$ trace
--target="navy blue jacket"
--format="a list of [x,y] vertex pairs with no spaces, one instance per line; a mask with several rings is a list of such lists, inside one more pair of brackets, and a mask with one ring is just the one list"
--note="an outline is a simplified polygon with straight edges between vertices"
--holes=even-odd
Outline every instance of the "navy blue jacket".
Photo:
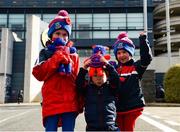
[[78,75],[76,83],[78,88],[78,92],[82,95],[84,96],[85,102],[85,118],[87,125],[86,130],[89,131],[116,131],[119,129],[118,128],[115,124],[116,116],[115,97],[116,91],[118,87],[119,83],[119,78],[117,73],[115,69],[109,63],[106,67],[106,69],[108,72],[108,81],[101,86],[99,87],[92,83],[90,80],[88,83],[85,76],[87,75],[88,71],[82,68],[80,68],[80,71]]
[[126,63],[124,64],[119,63],[117,69],[116,69],[119,75],[120,82],[121,85],[118,90],[118,99],[116,105],[118,113],[119,112],[124,112],[145,106],[145,103],[141,87],[141,82],[142,76],[145,71],[150,63],[152,59],[152,55],[148,40],[146,39],[146,35],[139,37],[140,43],[140,60],[135,61],[132,59]]

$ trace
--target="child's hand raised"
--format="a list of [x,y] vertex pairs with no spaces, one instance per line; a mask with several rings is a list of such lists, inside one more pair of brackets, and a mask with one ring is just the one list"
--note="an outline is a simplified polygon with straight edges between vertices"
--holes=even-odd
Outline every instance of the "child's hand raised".
[[104,56],[100,55],[100,62],[102,62],[106,64],[108,64],[108,62],[106,58]]
[[144,31],[143,31],[138,34],[141,36],[146,36],[148,34]]

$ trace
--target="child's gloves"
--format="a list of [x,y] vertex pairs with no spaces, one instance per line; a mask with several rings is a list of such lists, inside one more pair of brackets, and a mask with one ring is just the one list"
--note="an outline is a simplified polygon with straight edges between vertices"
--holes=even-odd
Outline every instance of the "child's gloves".
[[70,54],[76,53],[76,51],[77,51],[75,47],[70,47]]
[[55,46],[65,46],[66,44],[66,43],[63,38],[56,38],[53,43]]
[[[91,61],[90,65],[88,66],[98,68],[99,67],[103,67],[105,64],[105,62],[101,62],[100,58],[101,60],[101,55],[97,54],[95,54],[90,57]],[[110,59],[110,55],[104,55],[104,57],[107,61],[108,60]]]
[[95,54],[90,57],[91,61],[90,65],[88,66],[93,67],[102,67],[103,65],[102,61],[101,63],[100,61],[100,57],[102,56]]
[[69,56],[70,53],[74,53],[76,52],[76,48],[74,47],[68,47],[67,48],[66,43],[62,38],[59,38],[55,39],[53,43],[48,45],[47,47],[49,51],[54,52],[52,53],[56,52],[58,53],[59,51],[62,55],[63,57],[64,55],[64,62],[63,60],[59,66],[58,71],[60,75],[68,75],[70,74],[72,69],[71,67],[70,60],[71,60]]
[[63,53],[61,50],[57,50],[54,54],[58,55],[57,56],[57,60],[58,59],[62,60],[59,62],[62,64],[69,64],[71,61],[71,59],[69,55]]
[[141,32],[139,35],[140,40],[141,39],[145,39],[144,40],[147,38],[147,34],[145,32]]
[[57,47],[61,46],[65,46],[66,44],[66,43],[62,38],[58,38],[56,39],[55,39],[53,43],[48,45],[47,48],[52,51],[55,52]]

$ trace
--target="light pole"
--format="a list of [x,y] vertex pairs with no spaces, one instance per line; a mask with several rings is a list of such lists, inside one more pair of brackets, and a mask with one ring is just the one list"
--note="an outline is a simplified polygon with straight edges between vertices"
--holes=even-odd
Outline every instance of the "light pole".
[[147,33],[148,33],[147,19],[147,0],[143,0],[143,5],[144,19],[144,32]]
[[166,11],[166,24],[167,38],[167,50],[168,54],[169,68],[171,65],[171,44],[170,31],[170,21],[169,8],[169,0],[167,0],[165,1],[165,5],[166,9],[165,7]]

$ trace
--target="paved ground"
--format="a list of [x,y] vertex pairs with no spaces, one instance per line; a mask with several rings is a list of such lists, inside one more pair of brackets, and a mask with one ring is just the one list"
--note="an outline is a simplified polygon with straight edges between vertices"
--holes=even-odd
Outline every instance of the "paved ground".
[[[44,131],[44,128],[42,127],[41,116],[41,107],[37,104],[30,105],[26,104],[22,104],[18,105],[16,104],[13,104],[9,105],[0,105],[0,131]],[[142,116],[141,115],[137,122],[135,129],[137,131],[162,131],[175,132],[180,131],[180,107],[145,107],[145,109]],[[79,115],[76,122],[76,126],[75,130],[78,131],[84,131],[85,129],[85,123],[83,114]]]

